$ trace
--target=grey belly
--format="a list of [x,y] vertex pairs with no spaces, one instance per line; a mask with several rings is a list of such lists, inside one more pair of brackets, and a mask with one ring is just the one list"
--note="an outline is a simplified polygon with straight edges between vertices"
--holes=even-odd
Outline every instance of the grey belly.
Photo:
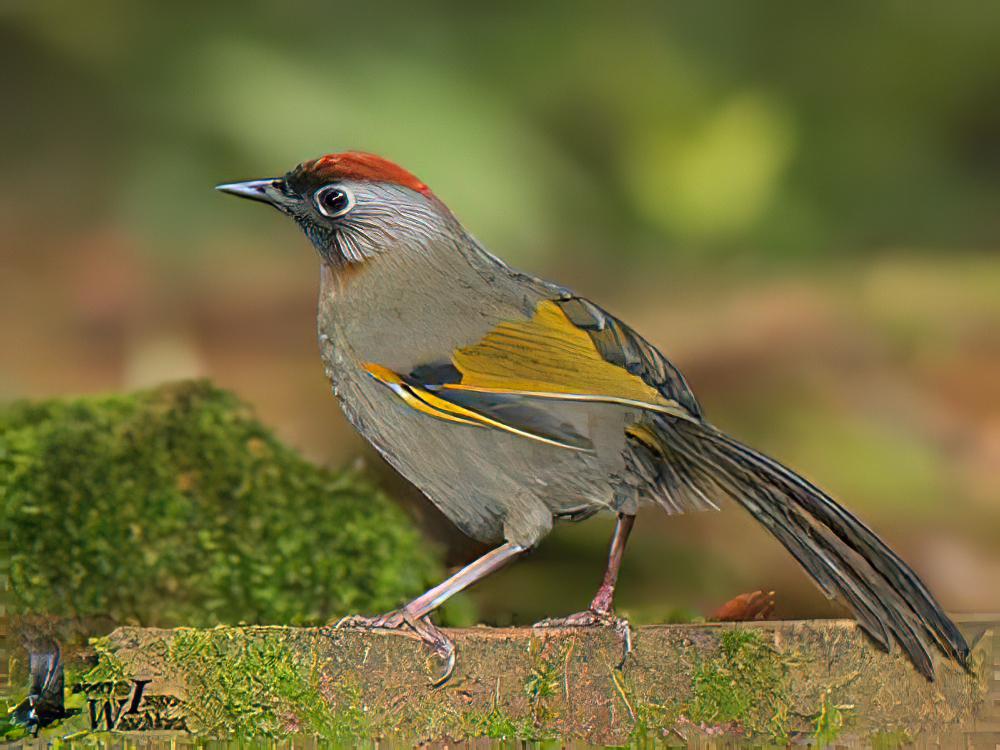
[[[394,468],[420,489],[461,531],[483,542],[494,543],[506,540],[530,547],[549,531],[554,517],[580,515],[617,507],[622,501],[617,478],[623,445],[625,416],[620,407],[594,404],[576,415],[591,426],[586,433],[598,437],[594,454],[551,446],[494,429],[444,421],[413,410],[387,388],[359,370],[348,366],[330,372],[336,393],[349,420]],[[603,445],[600,432],[608,434]]]

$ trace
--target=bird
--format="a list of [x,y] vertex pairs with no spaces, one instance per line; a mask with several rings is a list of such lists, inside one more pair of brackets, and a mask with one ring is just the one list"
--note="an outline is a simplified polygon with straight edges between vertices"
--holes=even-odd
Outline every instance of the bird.
[[595,303],[566,288],[514,269],[485,248],[425,183],[396,163],[370,153],[347,150],[306,161],[279,177],[220,184],[217,190],[272,206],[295,221],[320,256],[318,340],[326,375],[348,421],[375,449],[467,535],[491,546],[490,551],[399,609],[376,617],[347,617],[342,626],[400,630],[419,637],[445,664],[440,682],[447,680],[455,666],[455,644],[429,617],[444,601],[534,548],[559,521],[581,521],[603,511],[616,515],[606,571],[588,610],[543,623],[569,627],[620,626],[613,604],[620,566],[639,506],[656,505],[669,514],[716,509],[722,497],[736,502],[778,540],[827,596],[848,606],[863,631],[885,652],[899,645],[920,674],[935,679],[934,651],[969,669],[968,643],[917,574],[868,526],[808,479],[712,426],[678,367],[630,326]]
[[49,637],[35,635],[27,643],[30,686],[28,696],[8,710],[10,724],[22,727],[36,737],[41,729],[58,720],[70,715],[64,704],[64,674],[61,650],[58,643]]

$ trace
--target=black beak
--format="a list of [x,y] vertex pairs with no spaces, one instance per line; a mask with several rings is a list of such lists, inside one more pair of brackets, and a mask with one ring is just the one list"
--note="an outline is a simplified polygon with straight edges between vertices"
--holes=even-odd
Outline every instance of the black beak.
[[283,190],[283,181],[279,179],[263,179],[231,183],[217,185],[214,189],[240,197],[265,203],[281,208],[283,201],[287,200]]

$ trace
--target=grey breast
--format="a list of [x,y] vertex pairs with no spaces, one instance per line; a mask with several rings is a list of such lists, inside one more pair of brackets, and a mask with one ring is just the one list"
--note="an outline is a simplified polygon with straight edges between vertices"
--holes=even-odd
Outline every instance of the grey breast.
[[620,407],[606,404],[565,405],[566,413],[558,416],[595,441],[594,452],[583,452],[545,445],[497,430],[443,421],[414,410],[362,369],[362,363],[373,362],[405,375],[421,366],[449,361],[453,350],[474,343],[501,322],[528,319],[539,301],[559,290],[508,271],[502,264],[492,264],[488,257],[476,262],[449,262],[445,269],[424,258],[418,264],[387,256],[372,259],[364,271],[337,276],[327,268],[322,277],[319,322],[321,352],[336,393],[350,422],[399,472],[418,487],[464,532],[485,542],[511,541],[531,546],[549,530],[554,516],[581,516],[622,504],[624,425],[636,417]]

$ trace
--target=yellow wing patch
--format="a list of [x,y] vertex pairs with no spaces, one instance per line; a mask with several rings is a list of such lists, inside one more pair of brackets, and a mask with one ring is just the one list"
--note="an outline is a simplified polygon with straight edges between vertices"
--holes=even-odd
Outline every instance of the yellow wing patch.
[[[463,416],[461,412],[467,411],[456,405],[450,404],[424,391],[418,397],[416,389],[403,381],[399,375],[391,370],[375,363],[364,363],[364,368],[374,378],[388,387],[408,405],[416,410],[437,418],[460,423],[476,425],[477,420]],[[431,396],[433,400],[447,404],[449,408],[443,409],[421,397]]]
[[587,333],[573,324],[561,307],[551,300],[539,302],[531,321],[502,323],[476,344],[457,350],[452,357],[453,363],[462,375],[461,383],[441,385],[441,389],[458,389],[585,401],[605,401],[661,411],[685,417],[691,416],[676,402],[667,398],[640,377],[604,359]]
[[363,367],[371,376],[388,387],[408,405],[418,411],[443,420],[476,426],[490,427],[555,446],[574,450],[587,451],[588,449],[573,445],[517,428],[451,402],[413,384],[406,382],[395,372],[375,363],[364,363]]
[[691,413],[638,376],[604,358],[586,331],[576,326],[557,303],[546,300],[539,303],[532,318],[527,321],[501,323],[478,342],[453,352],[452,363],[462,377],[460,383],[418,384],[377,363],[364,363],[364,368],[374,378],[389,388],[411,408],[436,418],[457,423],[497,429],[548,444],[575,450],[590,450],[518,427],[448,400],[447,391],[466,391],[574,401],[606,402],[661,412],[684,419],[692,419]]

